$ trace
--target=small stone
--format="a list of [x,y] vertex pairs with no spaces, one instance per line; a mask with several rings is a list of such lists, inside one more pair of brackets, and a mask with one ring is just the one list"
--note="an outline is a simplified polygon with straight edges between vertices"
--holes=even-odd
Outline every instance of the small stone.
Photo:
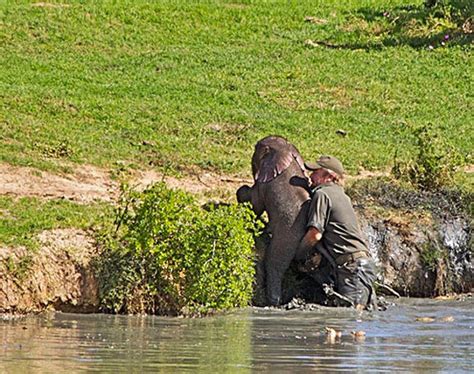
[[143,140],[142,143],[142,145],[147,146],[154,146],[157,144],[153,142],[148,140]]
[[332,328],[326,327],[326,334],[327,334],[329,338],[340,338],[342,336],[342,332],[340,331],[336,331],[336,330]]
[[360,330],[358,331],[351,331],[351,334],[354,340],[355,341],[359,342],[363,342],[365,340],[365,336],[366,334],[364,331]]
[[219,132],[222,131],[222,126],[220,124],[214,123],[216,124],[211,124],[209,127],[209,129],[215,132]]
[[304,19],[305,22],[309,22],[310,23],[322,25],[327,23],[327,21],[328,20],[315,17],[310,16],[306,16]]
[[318,47],[319,45],[318,43],[313,41],[314,40],[308,39],[304,41],[305,45],[313,47]]

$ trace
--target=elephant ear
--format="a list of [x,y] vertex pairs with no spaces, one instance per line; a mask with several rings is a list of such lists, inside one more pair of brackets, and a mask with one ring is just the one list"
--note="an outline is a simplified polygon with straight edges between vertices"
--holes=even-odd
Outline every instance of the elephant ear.
[[[288,168],[294,160],[295,160],[303,172],[304,170],[304,162],[298,150],[284,139],[280,137],[268,137],[257,143],[256,150],[257,160],[253,159],[254,169],[254,180],[261,183],[267,183],[274,179]],[[259,167],[255,166],[259,164]]]
[[301,171],[304,173],[305,170],[304,161],[300,153],[293,144],[289,143],[290,151],[293,157],[297,163],[300,167]]

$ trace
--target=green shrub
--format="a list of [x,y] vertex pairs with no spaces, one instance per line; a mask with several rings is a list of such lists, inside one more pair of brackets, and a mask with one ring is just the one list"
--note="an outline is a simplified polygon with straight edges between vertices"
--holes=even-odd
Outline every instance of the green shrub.
[[424,268],[428,270],[433,272],[437,269],[439,262],[443,257],[443,252],[441,248],[434,242],[432,243],[426,243],[422,249],[420,256]]
[[104,254],[99,266],[101,301],[104,310],[115,313],[148,313],[170,315],[184,314],[188,315],[205,314],[213,311],[248,305],[252,295],[252,285],[254,277],[253,236],[256,232],[253,212],[246,206],[234,204],[202,209],[190,194],[168,189],[162,182],[142,192],[125,192],[116,215],[116,225],[103,236]]
[[438,190],[444,187],[448,187],[454,183],[454,177],[459,167],[464,162],[463,158],[447,140],[437,131],[431,126],[426,125],[416,128],[413,132],[415,143],[415,153],[414,157],[408,160],[398,160],[396,155],[392,173],[397,179],[406,180],[415,186],[422,189],[429,190]]

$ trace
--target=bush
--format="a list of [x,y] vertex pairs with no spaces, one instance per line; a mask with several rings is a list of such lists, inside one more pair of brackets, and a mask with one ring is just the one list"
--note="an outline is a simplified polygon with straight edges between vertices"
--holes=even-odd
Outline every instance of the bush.
[[406,180],[415,186],[422,189],[429,190],[438,190],[444,187],[448,187],[454,183],[454,177],[459,167],[464,162],[463,158],[447,140],[438,132],[433,127],[425,125],[415,129],[413,133],[415,140],[415,154],[413,158],[408,160],[398,160],[396,155],[392,173],[397,179]]
[[148,313],[170,315],[189,315],[204,314],[214,311],[248,305],[252,295],[252,285],[254,277],[253,236],[256,232],[253,212],[246,206],[234,204],[202,209],[190,195],[183,192],[168,189],[162,182],[143,192],[125,192],[116,214],[116,226],[103,235],[104,254],[100,264],[100,293],[103,310],[115,313]]

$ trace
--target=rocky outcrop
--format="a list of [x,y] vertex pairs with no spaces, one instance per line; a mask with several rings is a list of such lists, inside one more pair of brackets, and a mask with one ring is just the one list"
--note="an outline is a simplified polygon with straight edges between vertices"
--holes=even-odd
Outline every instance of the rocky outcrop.
[[470,292],[474,285],[474,259],[470,242],[471,229],[466,219],[459,218],[429,219],[422,220],[416,217],[405,217],[403,222],[385,218],[377,218],[363,211],[359,211],[362,230],[366,233],[370,250],[380,270],[380,280],[402,295],[408,296],[427,297],[443,295],[450,293]]
[[393,288],[402,295],[426,297],[466,292],[471,292],[474,287],[474,258],[472,236],[472,195],[453,190],[433,191],[422,191],[400,188],[395,184],[372,180],[367,180],[349,190],[360,218],[362,230],[366,233],[370,249],[378,264],[382,281]]

